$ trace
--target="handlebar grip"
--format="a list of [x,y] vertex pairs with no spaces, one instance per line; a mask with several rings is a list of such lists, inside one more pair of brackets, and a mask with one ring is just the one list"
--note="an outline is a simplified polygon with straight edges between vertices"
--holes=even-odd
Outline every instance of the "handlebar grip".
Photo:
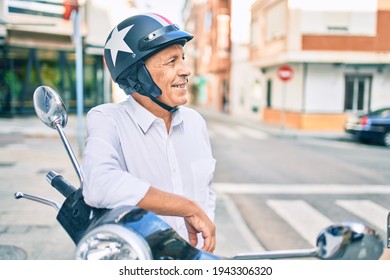
[[67,197],[72,193],[76,191],[76,188],[70,183],[63,178],[63,176],[53,171],[50,171],[46,176],[47,179],[50,184],[65,197]]

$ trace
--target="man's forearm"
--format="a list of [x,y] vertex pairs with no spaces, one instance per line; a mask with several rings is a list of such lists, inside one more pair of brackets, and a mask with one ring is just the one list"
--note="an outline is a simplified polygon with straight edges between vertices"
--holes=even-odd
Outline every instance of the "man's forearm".
[[138,206],[153,212],[159,215],[164,215],[185,217],[193,215],[198,215],[201,210],[198,205],[194,202],[182,196],[162,191],[157,189],[151,186],[148,191],[144,197],[137,205]]

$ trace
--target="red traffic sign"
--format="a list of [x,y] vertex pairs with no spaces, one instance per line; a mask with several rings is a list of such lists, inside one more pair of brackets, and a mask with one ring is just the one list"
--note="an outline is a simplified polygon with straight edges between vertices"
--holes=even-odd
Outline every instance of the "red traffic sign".
[[277,74],[279,78],[283,81],[287,81],[291,79],[294,75],[294,72],[292,68],[288,65],[281,65],[277,70]]
[[79,7],[78,0],[64,0],[63,2],[63,6],[65,10],[63,16],[64,19],[66,20],[70,20],[72,12],[75,10],[76,11],[78,11]]

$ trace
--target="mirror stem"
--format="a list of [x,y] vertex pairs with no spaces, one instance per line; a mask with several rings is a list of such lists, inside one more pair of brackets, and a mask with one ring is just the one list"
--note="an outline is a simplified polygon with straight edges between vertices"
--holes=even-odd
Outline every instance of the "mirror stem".
[[263,252],[247,253],[239,254],[231,258],[231,259],[238,260],[250,260],[271,259],[278,259],[297,258],[318,257],[318,251],[317,247],[312,249],[308,249],[290,250],[268,251]]
[[20,192],[16,192],[13,196],[17,199],[24,198],[33,201],[37,202],[51,206],[58,211],[59,211],[62,206],[56,202],[55,201],[44,198],[37,196],[30,195]]
[[80,184],[80,188],[83,187],[84,181],[79,163],[66,136],[60,123],[56,122],[56,129],[58,132],[62,141],[71,160],[73,166],[78,176]]

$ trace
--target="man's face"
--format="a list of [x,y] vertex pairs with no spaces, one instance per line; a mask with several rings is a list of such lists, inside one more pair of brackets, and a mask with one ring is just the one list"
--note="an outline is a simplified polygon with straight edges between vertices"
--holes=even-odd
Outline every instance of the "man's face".
[[145,64],[153,79],[153,80],[162,91],[162,95],[157,99],[160,101],[172,107],[182,105],[187,102],[187,89],[188,77],[191,73],[185,61],[184,51],[182,45],[179,44],[173,45],[157,53],[146,60]]

